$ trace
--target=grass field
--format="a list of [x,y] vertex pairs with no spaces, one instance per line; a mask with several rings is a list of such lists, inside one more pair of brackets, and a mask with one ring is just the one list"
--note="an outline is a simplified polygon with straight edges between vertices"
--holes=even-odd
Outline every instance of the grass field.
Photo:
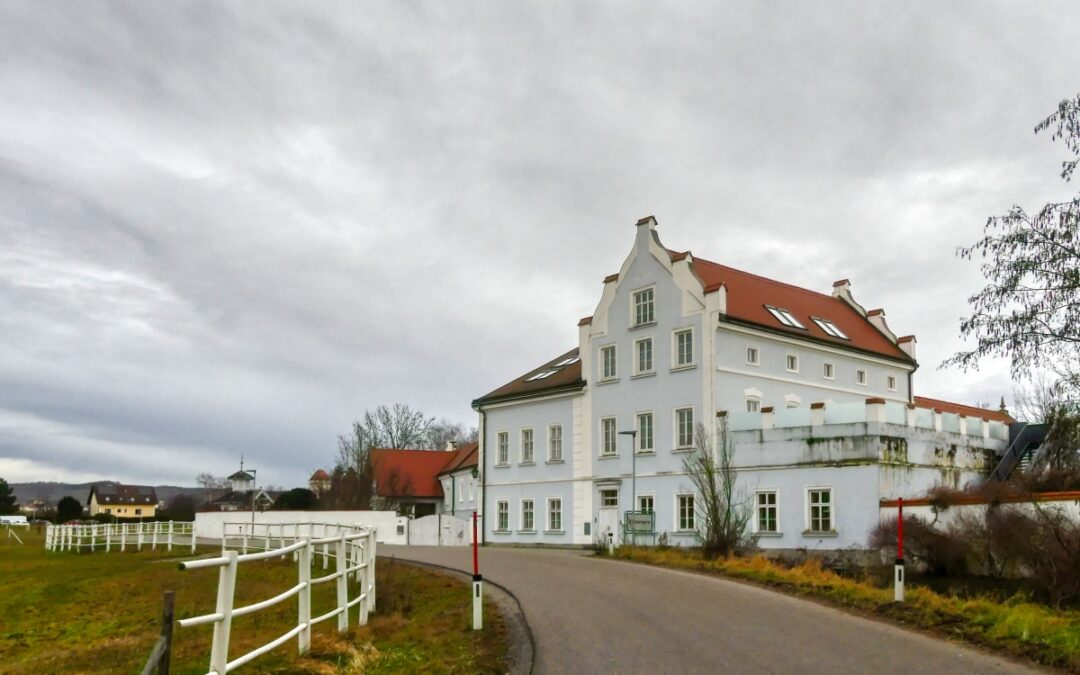
[[990,647],[1080,674],[1080,612],[1059,612],[1018,595],[1004,602],[988,598],[963,598],[941,595],[925,588],[907,588],[905,604],[893,603],[893,588],[881,588],[869,583],[840,576],[823,568],[816,559],[790,567],[759,557],[706,560],[698,550],[669,549],[623,546],[616,550],[615,557],[619,559],[718,574],[748,580],[794,593],[823,599],[835,604],[875,614],[954,638]]
[[[175,562],[190,555],[186,550],[98,553],[45,552],[41,535],[30,532],[22,545],[0,539],[0,673],[138,673],[159,635],[163,591],[175,590],[177,619],[213,611],[217,581],[217,570],[180,571]],[[377,563],[378,608],[366,627],[356,627],[357,612],[351,613],[349,634],[337,635],[333,619],[314,628],[312,654],[298,659],[294,640],[242,668],[240,672],[318,673],[448,673],[503,672],[506,636],[499,613],[489,604],[485,612],[485,630],[478,635],[467,629],[472,616],[467,583],[380,557]],[[229,655],[233,658],[271,640],[295,625],[296,601],[291,599],[272,608],[234,620]],[[288,559],[244,564],[240,569],[236,598],[237,606],[271,597],[296,583],[296,565]],[[184,628],[174,627],[172,673],[205,673],[208,665],[211,627]],[[313,587],[313,617],[333,608],[333,583]],[[216,549],[200,551],[200,555],[217,554]]]

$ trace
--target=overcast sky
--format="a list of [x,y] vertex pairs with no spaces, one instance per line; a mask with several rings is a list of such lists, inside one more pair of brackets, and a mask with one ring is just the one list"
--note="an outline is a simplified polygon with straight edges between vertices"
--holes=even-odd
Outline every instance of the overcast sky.
[[1069,193],[1057,176],[1065,150],[1031,129],[1063,99],[1080,91],[1080,17],[1075,2],[859,2],[844,4],[776,2],[654,6],[616,3],[375,3],[7,2],[0,4],[0,475],[10,481],[103,479],[190,484],[200,471],[228,474],[244,455],[265,482],[295,486],[335,455],[336,436],[367,408],[397,401],[474,426],[469,401],[575,345],[577,318],[593,313],[605,274],[615,272],[632,244],[636,219],[655,213],[666,246],[824,292],[845,276],[864,307],[884,307],[893,330],[919,336],[916,393],[971,403],[1012,393],[1006,364],[989,362],[977,372],[941,371],[937,364],[958,348],[958,320],[982,279],[975,264],[956,260],[955,247],[975,240],[987,218],[1016,203],[1032,208]]

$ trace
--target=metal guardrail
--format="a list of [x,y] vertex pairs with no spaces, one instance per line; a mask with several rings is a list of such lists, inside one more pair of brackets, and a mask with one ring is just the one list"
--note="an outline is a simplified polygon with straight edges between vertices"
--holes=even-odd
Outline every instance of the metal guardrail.
[[[300,654],[308,653],[311,642],[311,630],[314,625],[336,617],[338,632],[348,630],[350,609],[359,605],[359,625],[366,625],[369,612],[374,611],[376,598],[375,578],[376,542],[374,528],[305,523],[283,524],[227,524],[222,539],[222,556],[179,563],[182,570],[217,568],[219,572],[216,606],[212,613],[180,620],[179,625],[183,628],[213,623],[213,633],[208,674],[223,675],[296,637]],[[232,619],[269,608],[295,596],[299,599],[297,624],[276,639],[229,661],[229,649]],[[256,603],[237,608],[234,603],[239,567],[244,563],[291,556],[297,564],[297,583],[279,594]],[[336,581],[335,608],[317,617],[311,617],[311,590],[314,585]],[[321,546],[325,569],[332,556],[336,571],[321,577],[312,577],[311,570]],[[227,549],[229,528],[240,532],[244,553]],[[360,592],[355,598],[348,598],[348,582],[351,576],[359,582]],[[333,535],[317,538],[308,535],[316,529],[337,530]],[[247,553],[247,548],[259,548],[263,551]],[[243,527],[247,528],[248,537],[243,536]]]
[[193,523],[172,521],[155,522],[127,523],[79,524],[47,525],[45,535],[45,548],[50,551],[95,551],[99,549],[109,552],[116,546],[123,552],[130,544],[140,551],[145,544],[155,549],[160,545],[167,546],[167,550],[172,551],[174,545],[189,545],[191,552],[195,552],[196,544]]

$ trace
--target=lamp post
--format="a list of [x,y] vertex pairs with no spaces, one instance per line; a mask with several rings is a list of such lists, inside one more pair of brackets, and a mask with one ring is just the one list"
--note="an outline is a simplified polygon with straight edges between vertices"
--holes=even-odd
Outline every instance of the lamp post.
[[[632,430],[628,431],[621,431],[617,433],[620,435],[629,435],[632,440],[631,456],[632,458],[632,470],[631,474],[632,482],[632,487],[631,502],[629,511],[636,511],[636,456],[637,452],[636,443],[636,438],[637,430]],[[636,532],[634,532],[634,544],[636,546]]]

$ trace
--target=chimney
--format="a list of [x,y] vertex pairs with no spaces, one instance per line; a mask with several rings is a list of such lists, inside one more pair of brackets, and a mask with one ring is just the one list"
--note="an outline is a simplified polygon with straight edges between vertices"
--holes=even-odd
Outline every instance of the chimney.
[[842,294],[850,294],[850,281],[847,279],[841,279],[833,283],[833,289],[832,293],[833,297],[841,297]]
[[456,442],[453,440],[448,440],[447,443],[446,447],[446,451],[452,451],[456,450]]

